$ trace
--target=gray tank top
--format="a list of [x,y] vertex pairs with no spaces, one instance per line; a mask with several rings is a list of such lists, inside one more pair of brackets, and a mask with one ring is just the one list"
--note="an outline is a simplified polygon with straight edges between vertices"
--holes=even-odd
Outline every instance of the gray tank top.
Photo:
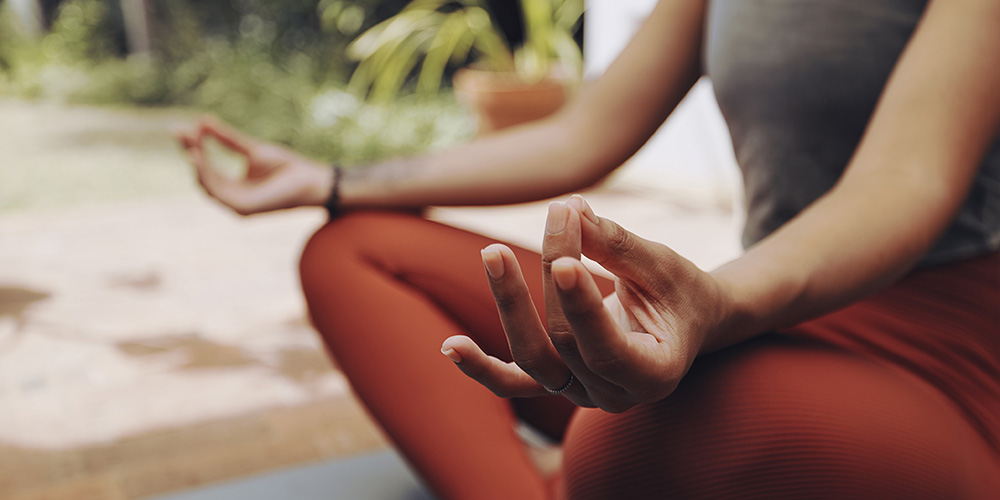
[[[859,142],[881,92],[897,60],[911,36],[927,4],[927,0],[711,0],[705,42],[705,66],[732,137],[735,153],[744,175],[747,218],[743,239],[745,247],[761,240],[831,188],[840,177]],[[958,217],[922,261],[920,265],[940,264],[1000,250],[1000,139],[988,153]]]

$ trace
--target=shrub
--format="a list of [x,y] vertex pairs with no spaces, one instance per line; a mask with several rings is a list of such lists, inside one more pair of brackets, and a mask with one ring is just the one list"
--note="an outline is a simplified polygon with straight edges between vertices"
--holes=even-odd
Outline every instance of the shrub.
[[403,1],[381,2],[374,0],[235,0],[231,2],[202,2],[195,0],[163,0],[155,3],[158,29],[161,34],[152,57],[126,57],[120,17],[110,0],[68,0],[62,3],[51,31],[40,40],[29,40],[17,34],[8,6],[0,1],[0,95],[102,105],[183,106],[211,113],[256,136],[289,145],[311,155],[349,164],[397,154],[411,154],[426,148],[463,139],[473,130],[472,123],[448,94],[403,99],[379,105],[360,102],[341,90],[353,68],[343,50],[356,33],[374,24],[379,10],[403,5]]

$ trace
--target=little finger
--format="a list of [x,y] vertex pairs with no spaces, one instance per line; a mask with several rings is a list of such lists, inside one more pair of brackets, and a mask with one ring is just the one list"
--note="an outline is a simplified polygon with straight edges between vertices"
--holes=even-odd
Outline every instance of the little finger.
[[523,397],[521,398],[543,396],[548,394],[544,387],[513,363],[509,363],[484,353],[470,338],[463,336],[451,336],[443,342],[441,350],[463,373],[482,385],[499,397],[506,398]]

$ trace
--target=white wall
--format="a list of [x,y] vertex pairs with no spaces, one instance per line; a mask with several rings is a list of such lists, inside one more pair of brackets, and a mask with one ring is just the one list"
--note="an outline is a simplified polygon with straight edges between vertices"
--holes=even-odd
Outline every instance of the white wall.
[[[648,143],[616,175],[616,181],[635,187],[657,189],[693,202],[704,202],[721,205],[729,205],[735,202],[739,207],[740,180],[727,129],[717,106],[709,80],[702,79]],[[597,78],[611,63],[632,37],[655,4],[655,0],[587,0],[585,43],[585,79]]]

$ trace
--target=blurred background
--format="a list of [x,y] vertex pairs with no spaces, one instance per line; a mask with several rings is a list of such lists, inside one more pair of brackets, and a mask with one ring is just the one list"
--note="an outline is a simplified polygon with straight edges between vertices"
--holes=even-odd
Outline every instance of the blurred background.
[[[240,219],[202,195],[170,132],[212,114],[257,137],[285,144],[310,156],[350,166],[467,141],[492,126],[470,90],[453,90],[452,77],[466,67],[511,73],[524,85],[558,84],[557,104],[604,70],[651,9],[652,0],[591,1],[573,0],[476,1],[396,0],[0,0],[0,499],[148,499],[308,464],[335,463],[389,449],[386,441],[362,409],[310,328],[298,288],[297,259],[304,242],[326,218],[320,210],[301,209]],[[587,197],[595,209],[645,236],[668,243],[703,267],[714,267],[737,253],[738,179],[726,133],[707,82],[701,82],[643,151]],[[545,202],[508,207],[436,209],[431,217],[531,247],[540,246]],[[217,148],[212,156],[235,176],[242,165]],[[526,104],[531,116],[550,104]]]

